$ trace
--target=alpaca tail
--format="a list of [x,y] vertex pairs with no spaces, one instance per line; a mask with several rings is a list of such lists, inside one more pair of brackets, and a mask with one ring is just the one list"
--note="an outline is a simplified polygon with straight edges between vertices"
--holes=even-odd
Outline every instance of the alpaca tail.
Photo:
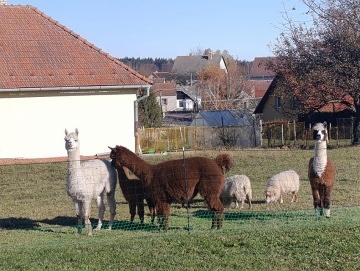
[[224,173],[228,172],[233,166],[233,162],[231,156],[228,154],[219,154],[215,159],[215,161],[221,169],[222,169]]

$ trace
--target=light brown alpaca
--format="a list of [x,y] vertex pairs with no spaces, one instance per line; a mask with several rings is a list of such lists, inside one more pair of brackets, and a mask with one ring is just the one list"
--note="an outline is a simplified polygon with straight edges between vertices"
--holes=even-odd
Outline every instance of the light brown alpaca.
[[326,122],[322,123],[318,123],[313,126],[313,138],[315,141],[315,153],[314,157],[310,159],[309,164],[308,176],[311,186],[313,198],[313,204],[318,218],[321,215],[325,212],[325,216],[329,219],[330,215],[331,195],[333,187],[335,180],[336,171],[335,166],[332,160],[327,157],[327,145],[328,139],[327,126]]
[[116,154],[115,162],[117,166],[124,166],[130,169],[143,183],[152,194],[155,200],[159,224],[161,229],[168,230],[169,224],[170,206],[172,202],[179,202],[186,203],[196,195],[194,192],[198,191],[205,201],[209,209],[214,211],[212,223],[212,228],[221,228],[224,216],[223,213],[224,207],[220,199],[220,195],[224,184],[224,171],[230,170],[232,166],[232,160],[228,154],[220,154],[215,159],[211,159],[203,157],[193,157],[182,159],[166,161],[155,165],[148,163],[126,148],[122,146],[118,146],[111,148]]

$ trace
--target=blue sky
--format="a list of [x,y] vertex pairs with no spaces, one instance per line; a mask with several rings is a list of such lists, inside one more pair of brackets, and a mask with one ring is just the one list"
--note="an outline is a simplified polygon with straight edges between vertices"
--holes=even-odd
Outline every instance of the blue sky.
[[7,0],[7,5],[32,5],[111,55],[116,58],[131,57],[173,58],[194,52],[199,49],[226,50],[234,57],[240,60],[252,60],[257,56],[269,56],[273,54],[268,45],[276,43],[276,39],[281,31],[285,9],[293,20],[303,20],[301,16],[307,10],[300,0],[167,0],[104,0],[100,1],[70,0]]

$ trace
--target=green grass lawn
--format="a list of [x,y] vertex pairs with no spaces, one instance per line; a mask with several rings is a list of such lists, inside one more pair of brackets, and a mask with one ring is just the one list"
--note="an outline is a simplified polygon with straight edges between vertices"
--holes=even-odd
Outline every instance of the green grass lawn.
[[[168,232],[159,232],[157,224],[151,226],[149,216],[141,226],[137,217],[134,223],[130,223],[128,208],[118,187],[116,192],[117,208],[117,219],[112,231],[104,230],[94,232],[93,237],[86,237],[85,230],[79,235],[77,231],[73,205],[65,190],[66,170],[66,163],[58,163],[0,166],[0,177],[1,204],[0,213],[0,270],[264,270],[358,270],[360,265],[360,224],[358,163],[360,156],[359,147],[350,147],[329,150],[328,155],[334,160],[337,171],[336,182],[332,197],[333,202],[330,219],[315,219],[310,188],[307,178],[307,166],[309,158],[313,155],[313,150],[274,150],[266,149],[221,151],[231,153],[235,166],[227,175],[246,174],[251,180],[253,192],[253,210],[248,210],[246,204],[242,210],[226,209],[224,227],[220,230],[210,230],[212,213],[206,209],[201,198],[197,196],[190,209],[182,208],[180,204],[173,204],[171,209],[170,228]],[[296,170],[301,178],[301,183],[298,203],[291,203],[291,195],[284,198],[284,204],[272,203],[267,205],[263,202],[266,179],[279,172],[290,168]],[[215,157],[220,151],[201,152],[170,153],[166,155],[144,156],[149,163],[156,163],[164,160],[196,155]],[[96,225],[97,213],[96,206],[94,201],[92,211],[92,222]]]

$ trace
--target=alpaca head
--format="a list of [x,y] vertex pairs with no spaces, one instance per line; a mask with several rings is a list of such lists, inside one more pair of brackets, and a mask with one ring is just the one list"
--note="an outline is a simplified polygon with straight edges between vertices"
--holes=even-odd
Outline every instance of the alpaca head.
[[313,127],[313,138],[316,142],[320,142],[325,141],[328,143],[328,142],[327,123],[326,122],[322,123],[316,123]]
[[109,156],[111,160],[111,164],[115,167],[116,167],[116,155],[117,157],[116,152],[116,148],[113,148],[109,146],[108,147],[111,151]]
[[122,164],[120,153],[120,146],[116,145],[114,148],[109,146],[108,147],[111,151],[109,156],[111,160],[112,158],[111,164],[116,167],[120,167],[122,166],[121,162]]
[[66,128],[65,131],[65,139],[64,137],[65,143],[65,148],[68,152],[69,151],[75,150],[79,148],[79,143],[78,136],[79,132],[77,128],[76,127],[75,132],[74,132],[69,133]]

